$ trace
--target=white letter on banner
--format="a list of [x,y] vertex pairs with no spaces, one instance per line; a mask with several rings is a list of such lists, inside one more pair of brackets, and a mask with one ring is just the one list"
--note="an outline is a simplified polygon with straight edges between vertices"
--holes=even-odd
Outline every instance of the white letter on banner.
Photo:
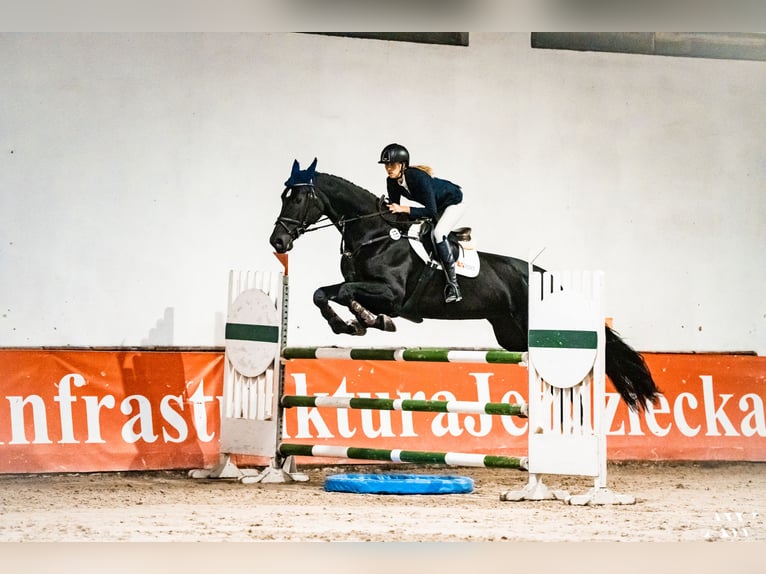
[[18,396],[7,396],[10,406],[12,437],[9,444],[30,444],[26,437],[25,428],[24,406],[28,403],[32,405],[33,426],[35,433],[33,444],[52,444],[52,441],[48,438],[47,423],[45,404],[42,398],[37,395],[31,395],[25,398]]
[[[214,398],[204,395],[204,379],[200,379],[200,383],[194,393],[189,397],[189,401],[192,405],[193,418],[192,418],[198,439],[203,442],[211,442],[215,436],[215,433],[209,433],[207,429],[207,416],[205,403],[213,402]],[[190,381],[187,386],[193,382]]]
[[[363,409],[361,413],[362,431],[364,436],[368,438],[376,438],[382,436],[387,437],[391,437],[395,436],[392,429],[391,422],[391,411],[370,409]],[[380,420],[380,428],[375,430],[373,416],[378,416]],[[389,393],[376,393],[377,398],[389,398]],[[371,398],[371,393],[358,393],[359,398]]]
[[697,427],[691,428],[685,418],[683,403],[684,399],[686,399],[691,409],[695,410],[698,406],[698,402],[696,398],[692,393],[685,392],[678,395],[674,403],[673,411],[676,424],[683,435],[689,437],[696,436],[699,432],[701,427],[698,425]]
[[145,396],[139,395],[130,395],[123,400],[120,407],[122,413],[126,415],[132,414],[133,410],[129,403],[135,401],[138,408],[138,414],[126,422],[122,430],[122,437],[125,442],[130,444],[136,442],[141,439],[148,443],[152,443],[156,441],[158,437],[154,432],[152,418],[152,409],[151,404]]
[[[323,420],[317,408],[313,407],[296,407],[297,431],[295,438],[335,438],[329,429]],[[307,385],[305,373],[294,373],[292,375],[295,383],[296,395],[307,395]],[[317,430],[316,436],[312,435],[309,428],[309,423],[312,423]],[[324,393],[316,396],[326,396],[326,393]]]
[[[739,405],[740,410],[747,413],[743,420],[741,426],[743,435],[749,437],[753,436],[757,434],[760,436],[766,436],[766,423],[764,415],[764,405],[761,397],[753,393],[745,394],[740,400]],[[747,412],[748,400],[752,400],[753,408],[751,412]]]
[[606,400],[604,412],[604,426],[607,430],[606,435],[615,435],[622,436],[625,434],[624,423],[621,423],[620,427],[613,432],[612,427],[620,400],[620,395],[617,393],[607,393],[605,395]]
[[[338,432],[341,437],[346,438],[352,438],[356,433],[356,428],[351,428],[349,420],[349,409],[336,409]],[[348,393],[346,386],[347,382],[346,377],[344,376],[339,386],[331,396],[336,397],[349,398],[355,396],[351,393]],[[304,393],[295,393],[298,394],[307,394],[304,389]]]
[[[415,437],[420,436],[414,431],[413,411],[401,411],[402,431],[400,437]],[[425,400],[426,396],[424,391],[417,391],[413,396],[411,393],[398,391],[397,394],[399,399],[406,400]]]
[[656,422],[656,414],[670,414],[670,409],[669,404],[664,395],[659,395],[659,401],[660,405],[657,409],[651,404],[647,404],[645,415],[647,425],[650,431],[656,436],[664,437],[669,434],[672,424],[662,427]]
[[100,399],[95,396],[83,396],[86,408],[86,414],[88,436],[85,444],[107,443],[101,436],[100,419],[100,408],[105,407],[111,409],[115,407],[116,401],[114,395],[107,395]]
[[628,409],[629,424],[630,430],[627,436],[644,436],[645,434],[642,429],[640,420],[639,413],[632,410]]
[[80,442],[74,438],[74,433],[72,411],[72,405],[77,399],[71,395],[71,386],[82,387],[87,383],[81,374],[68,374],[61,378],[57,386],[58,387],[57,396],[54,397],[54,401],[59,403],[59,410],[60,414],[62,438],[57,442],[60,444],[75,444]]
[[[458,413],[438,413],[434,418],[431,426],[433,435],[437,437],[442,437],[448,434],[455,436],[459,436],[464,432],[460,426],[458,417]],[[452,401],[456,400],[455,396],[451,393],[447,391],[440,391],[433,395],[432,400],[439,400]],[[446,426],[442,424],[446,417],[447,422]]]
[[178,405],[180,411],[183,411],[183,401],[182,396],[165,395],[161,400],[160,407],[160,412],[165,420],[177,433],[176,437],[171,436],[163,424],[163,439],[167,443],[180,443],[185,441],[188,436],[188,427],[181,414],[170,405],[171,400]]
[[723,394],[719,395],[723,400],[719,407],[715,410],[715,398],[713,386],[713,379],[711,375],[700,375],[703,383],[703,396],[707,427],[706,436],[721,436],[716,422],[720,422],[724,428],[726,436],[740,436],[723,410],[727,402],[734,395],[730,394]]
[[[477,415],[469,415],[465,417],[464,425],[469,434],[478,437],[483,437],[491,432],[493,420],[493,415],[482,414],[478,416],[480,427],[478,431],[476,429],[476,419]],[[490,402],[489,379],[492,373],[470,373],[475,379],[477,390],[477,402],[484,403]]]

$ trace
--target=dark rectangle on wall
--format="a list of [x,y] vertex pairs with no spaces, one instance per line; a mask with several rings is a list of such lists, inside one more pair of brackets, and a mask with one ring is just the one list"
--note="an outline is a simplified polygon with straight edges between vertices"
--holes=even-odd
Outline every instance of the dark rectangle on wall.
[[705,58],[766,61],[766,34],[758,33],[659,33],[655,34],[655,48],[658,54],[670,56],[698,57]]
[[624,53],[654,54],[654,33],[550,33],[533,32],[531,36],[531,46],[534,48],[585,51],[615,52]]
[[766,61],[766,34],[756,33],[635,33],[558,33],[536,32],[531,34],[531,46],[535,48],[582,51],[592,51],[667,56],[721,59]]
[[469,36],[468,32],[314,32],[315,34],[366,39],[432,44],[464,46],[468,46]]

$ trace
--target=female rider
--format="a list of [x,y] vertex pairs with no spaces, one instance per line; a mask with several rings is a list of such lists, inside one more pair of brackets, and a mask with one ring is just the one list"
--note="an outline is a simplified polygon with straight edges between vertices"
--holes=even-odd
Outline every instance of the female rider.
[[[387,187],[390,213],[406,213],[411,220],[431,218],[435,223],[432,233],[437,254],[444,270],[447,283],[445,290],[445,303],[459,302],[462,298],[456,278],[455,262],[447,240],[448,233],[455,227],[465,210],[461,188],[457,185],[447,180],[432,177],[430,168],[423,166],[409,166],[410,158],[408,150],[400,144],[393,143],[386,146],[381,153],[379,163],[384,164],[387,175]],[[419,203],[423,207],[401,205],[400,201],[402,196]]]

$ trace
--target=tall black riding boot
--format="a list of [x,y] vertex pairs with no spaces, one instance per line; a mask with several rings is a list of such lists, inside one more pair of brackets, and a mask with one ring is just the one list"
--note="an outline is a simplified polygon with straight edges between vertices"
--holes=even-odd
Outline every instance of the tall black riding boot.
[[436,244],[436,249],[445,274],[447,284],[445,288],[445,303],[458,302],[462,300],[462,296],[460,292],[456,277],[455,265],[455,261],[450,248],[449,244],[446,239]]

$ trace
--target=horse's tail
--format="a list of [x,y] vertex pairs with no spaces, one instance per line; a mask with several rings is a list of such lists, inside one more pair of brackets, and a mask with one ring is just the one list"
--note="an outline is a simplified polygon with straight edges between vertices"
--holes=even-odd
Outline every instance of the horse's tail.
[[660,393],[642,356],[621,339],[617,333],[607,326],[606,333],[605,367],[606,373],[623,399],[631,410],[638,411],[645,409],[648,403],[655,403]]

